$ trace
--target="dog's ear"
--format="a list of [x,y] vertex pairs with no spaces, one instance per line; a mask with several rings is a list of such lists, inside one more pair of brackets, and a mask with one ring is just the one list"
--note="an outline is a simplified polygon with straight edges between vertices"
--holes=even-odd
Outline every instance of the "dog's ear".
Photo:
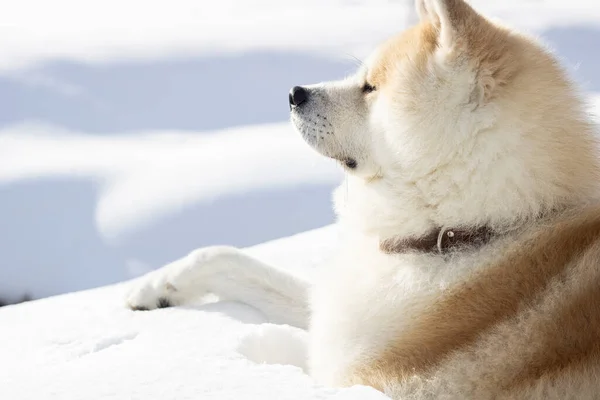
[[427,21],[434,25],[439,32],[438,43],[439,47],[443,49],[450,50],[454,49],[465,44],[463,39],[469,29],[473,28],[473,25],[478,23],[481,18],[464,0],[416,0],[416,8],[421,21]]
[[489,21],[479,14],[464,0],[416,0],[416,7],[422,22],[430,23],[437,30],[437,59],[443,63],[461,59],[465,53],[478,69],[477,78],[477,85],[471,95],[471,102],[482,103],[492,98],[497,88],[503,86],[515,73],[516,65],[508,49],[507,36],[494,27]]

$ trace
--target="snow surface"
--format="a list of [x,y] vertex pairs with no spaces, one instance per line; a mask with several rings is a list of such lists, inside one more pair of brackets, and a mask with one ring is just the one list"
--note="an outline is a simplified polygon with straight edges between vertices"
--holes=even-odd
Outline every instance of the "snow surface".
[[[48,400],[92,399],[97,400],[136,399],[184,400],[189,399],[348,399],[378,400],[387,398],[372,388],[358,387],[342,390],[317,386],[303,371],[305,358],[306,332],[294,327],[270,324],[260,312],[242,304],[220,302],[197,307],[189,306],[145,312],[134,312],[124,308],[124,283],[113,286],[0,308],[0,358],[0,399],[21,400],[41,399]],[[323,262],[334,243],[335,228],[329,227],[248,249],[253,255],[309,279],[313,269]]]
[[[25,293],[40,297],[100,286],[132,278],[207,244],[248,246],[331,224],[333,217],[328,199],[341,174],[334,164],[315,156],[292,131],[287,120],[287,90],[293,85],[338,78],[350,72],[376,43],[399,30],[414,18],[404,1],[372,0],[306,0],[300,3],[265,0],[174,1],[144,0],[85,2],[76,0],[24,0],[4,3],[0,15],[0,296],[18,297]],[[125,282],[111,286],[0,308],[0,399],[161,399],[385,399],[373,389],[359,387],[343,390],[319,387],[304,373],[306,331],[270,323],[256,310],[238,303],[218,303],[134,313],[123,306]],[[548,40],[589,94],[593,111],[600,114],[600,8],[595,0],[515,0],[497,1],[473,0],[478,9]],[[335,227],[331,226],[249,248],[251,254],[307,278],[323,263],[335,244]]]

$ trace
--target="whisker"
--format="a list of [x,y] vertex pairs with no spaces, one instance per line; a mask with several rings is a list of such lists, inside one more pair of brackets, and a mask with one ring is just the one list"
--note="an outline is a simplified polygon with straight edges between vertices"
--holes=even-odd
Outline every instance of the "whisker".
[[364,62],[362,60],[355,56],[349,53],[345,53],[345,55],[349,58],[355,63],[357,67],[361,67],[364,66]]

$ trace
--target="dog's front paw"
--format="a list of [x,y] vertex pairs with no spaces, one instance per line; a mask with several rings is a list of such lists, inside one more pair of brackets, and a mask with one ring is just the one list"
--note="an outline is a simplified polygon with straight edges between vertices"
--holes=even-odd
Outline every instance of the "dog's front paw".
[[239,252],[236,248],[224,246],[213,246],[196,250],[184,257],[146,275],[133,284],[126,297],[127,306],[134,310],[149,310],[168,307],[183,304],[207,293],[211,288],[207,281],[219,273],[223,273],[223,268],[231,258],[237,256]]
[[158,308],[164,308],[176,305],[178,304],[177,297],[177,289],[169,281],[166,275],[160,270],[156,270],[143,277],[130,288],[126,296],[126,305],[133,310],[150,310]]

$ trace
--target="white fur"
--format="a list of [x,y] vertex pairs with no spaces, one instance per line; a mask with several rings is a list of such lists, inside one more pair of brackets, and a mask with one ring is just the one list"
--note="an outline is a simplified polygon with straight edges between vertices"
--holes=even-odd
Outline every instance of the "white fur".
[[243,302],[258,309],[270,319],[306,329],[308,319],[307,294],[307,284],[300,279],[282,272],[253,258],[234,248],[223,246],[217,246],[195,250],[188,255],[148,274],[131,289],[126,300],[129,307],[143,309],[155,309],[160,301],[168,301],[170,305],[180,305],[200,298],[209,293],[218,295],[221,300],[235,300]]

